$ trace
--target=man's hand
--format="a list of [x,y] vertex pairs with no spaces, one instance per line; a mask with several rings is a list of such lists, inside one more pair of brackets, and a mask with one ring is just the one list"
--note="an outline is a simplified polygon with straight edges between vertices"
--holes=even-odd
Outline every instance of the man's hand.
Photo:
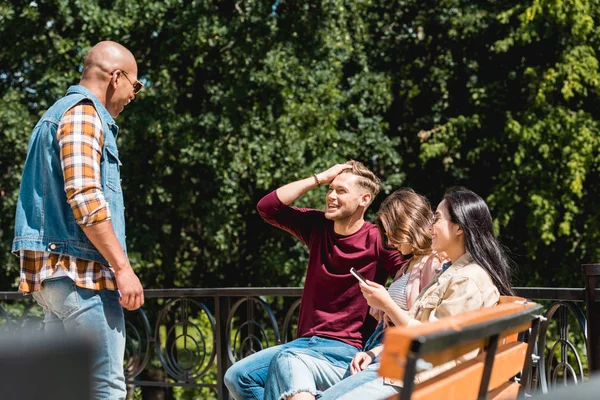
[[119,302],[121,306],[128,310],[136,310],[144,304],[144,295],[142,286],[139,279],[131,267],[132,266],[120,268],[115,274],[116,283],[121,295]]
[[353,168],[348,164],[337,164],[327,170],[317,174],[318,179],[321,184],[330,184],[339,174],[345,170]]
[[329,184],[343,171],[353,167],[348,164],[338,164],[325,171],[310,177],[287,184],[277,189],[277,195],[279,199],[283,204],[290,205],[316,186],[315,176],[317,175],[318,183],[325,185]]
[[351,362],[350,367],[351,374],[355,374],[367,368],[367,366],[371,364],[373,360],[373,358],[369,352],[360,352],[356,353]]
[[119,300],[121,306],[129,310],[134,310],[139,308],[144,302],[143,288],[139,280],[127,259],[126,255],[117,238],[110,220],[106,220],[94,225],[81,227],[88,238],[109,263],[114,271],[117,287],[121,296]]

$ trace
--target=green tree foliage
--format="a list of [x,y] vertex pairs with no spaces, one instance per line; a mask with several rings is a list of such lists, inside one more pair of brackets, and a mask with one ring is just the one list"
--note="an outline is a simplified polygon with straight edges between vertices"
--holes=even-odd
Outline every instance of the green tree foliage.
[[[364,5],[345,6],[340,0],[316,6],[282,2],[274,11],[272,2],[95,2],[54,2],[8,7],[1,34],[4,52],[2,59],[14,59],[10,68],[3,68],[3,88],[31,98],[25,106],[32,120],[76,78],[82,57],[92,44],[101,39],[118,40],[131,48],[139,59],[140,74],[148,84],[140,98],[130,105],[117,122],[122,126],[119,140],[124,162],[123,170],[130,255],[140,269],[147,287],[202,286],[264,284],[298,284],[303,275],[304,250],[292,239],[268,227],[255,212],[256,202],[272,188],[351,157],[366,161],[378,171],[397,170],[400,160],[392,142],[385,134],[386,125],[381,115],[390,104],[389,81],[383,73],[370,72],[362,49],[369,37],[354,17],[364,12]],[[306,196],[305,205],[321,206],[324,191]],[[22,141],[31,129],[15,121]],[[19,170],[25,149],[21,146],[18,159],[10,164]],[[12,229],[6,229],[2,244],[8,249]],[[40,60],[35,70],[22,70],[33,59]],[[5,206],[7,215],[13,214],[14,202]],[[21,74],[30,74],[23,83],[18,79]]]
[[[597,108],[598,98],[598,1],[490,1],[326,0],[322,2],[137,0],[10,2],[0,0],[0,259],[7,277],[0,283],[3,289],[14,287],[18,259],[9,254],[16,197],[30,131],[42,112],[72,84],[77,83],[84,54],[98,40],[116,40],[133,50],[146,88],[118,119],[130,256],[147,287],[281,285],[298,285],[304,274],[306,250],[291,237],[265,224],[254,210],[259,199],[274,188],[350,158],[362,160],[384,178],[386,193],[402,185],[413,187],[437,202],[447,187],[463,183],[489,200],[503,242],[517,254],[519,284],[579,284],[579,264],[598,259],[598,213],[594,206],[598,168]],[[324,188],[310,192],[299,204],[319,208],[324,202]],[[377,209],[384,193],[371,208]]]
[[[598,62],[596,54],[598,30],[594,21],[598,20],[598,1],[535,1],[530,3],[445,1],[438,5],[407,2],[399,2],[387,19],[376,20],[376,31],[388,46],[383,50],[382,67],[398,74],[391,80],[399,89],[395,101],[398,105],[398,122],[385,119],[400,132],[410,132],[414,159],[407,159],[407,165],[414,168],[406,181],[437,198],[435,192],[455,184],[464,184],[486,197],[495,214],[500,235],[518,263],[517,282],[521,284],[557,285],[581,285],[580,263],[598,260],[597,231],[598,214],[593,204],[597,197],[598,147]],[[400,40],[407,55],[389,56]],[[425,171],[430,180],[413,180]]]

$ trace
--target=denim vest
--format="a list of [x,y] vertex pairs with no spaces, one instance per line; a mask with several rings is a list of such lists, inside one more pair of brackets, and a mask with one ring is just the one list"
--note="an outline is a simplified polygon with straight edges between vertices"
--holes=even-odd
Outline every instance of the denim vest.
[[118,127],[102,103],[85,87],[78,85],[69,87],[66,95],[49,108],[36,125],[34,129],[28,145],[28,152],[22,178],[16,212],[15,235],[11,251],[27,250],[57,253],[94,261],[109,265],[107,261],[88,239],[76,221],[71,207],[67,201],[61,164],[59,147],[56,135],[61,120],[67,111],[85,99],[92,102],[100,118],[104,135],[101,162],[101,181],[102,189],[110,210],[113,228],[120,244],[126,252],[125,237],[124,204],[120,181],[120,162],[116,142]]

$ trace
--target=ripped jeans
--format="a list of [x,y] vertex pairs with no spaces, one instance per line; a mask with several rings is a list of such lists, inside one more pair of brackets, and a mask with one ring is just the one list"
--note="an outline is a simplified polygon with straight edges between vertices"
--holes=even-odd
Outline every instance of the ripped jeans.
[[[225,378],[225,383],[232,397],[237,400],[250,400],[277,399],[282,398],[281,394],[300,391],[319,392],[338,382],[345,375],[351,360],[358,349],[341,341],[314,336],[313,337],[299,338],[287,343],[262,350],[237,362],[226,371]],[[323,377],[331,373],[331,377],[326,379],[327,384],[318,381],[318,374],[314,375],[304,363],[297,365],[292,355],[298,352],[313,355],[308,359],[320,362]],[[293,370],[285,369],[284,360],[294,361]],[[284,367],[284,371],[279,370]]]
[[308,392],[318,397],[323,391],[339,382],[345,377],[350,375],[349,364],[358,350],[354,347],[340,341],[315,336],[310,339],[306,346],[299,348],[291,347],[284,349],[273,358],[270,364],[265,385],[264,400],[281,400],[301,392]]

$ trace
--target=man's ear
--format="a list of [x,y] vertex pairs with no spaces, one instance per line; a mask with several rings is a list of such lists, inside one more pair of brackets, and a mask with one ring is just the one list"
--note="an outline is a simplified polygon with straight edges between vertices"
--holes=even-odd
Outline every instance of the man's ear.
[[117,70],[115,70],[111,75],[109,85],[113,90],[116,90],[119,83],[119,79],[120,79],[122,74],[121,71]]
[[106,88],[106,94],[107,98],[111,98],[114,93],[116,92],[117,83],[117,78],[116,73],[112,73],[114,74],[111,74],[108,82]]
[[367,207],[370,203],[372,198],[372,194],[367,192],[362,195],[361,194],[360,202],[359,204],[364,207]]

